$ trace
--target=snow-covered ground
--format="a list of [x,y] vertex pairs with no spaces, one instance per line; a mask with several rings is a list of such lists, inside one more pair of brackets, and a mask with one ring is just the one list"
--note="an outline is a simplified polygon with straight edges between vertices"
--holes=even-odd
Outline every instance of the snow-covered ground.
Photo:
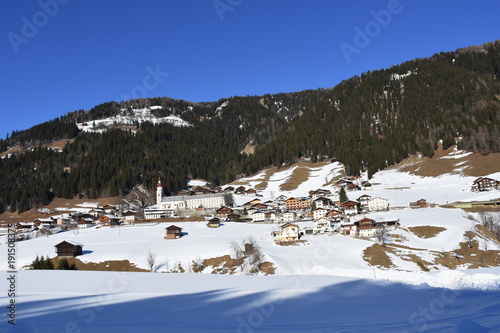
[[106,131],[107,127],[115,125],[133,125],[136,123],[150,122],[154,124],[167,123],[179,127],[188,127],[192,125],[176,115],[172,115],[165,117],[155,117],[151,112],[151,110],[161,108],[161,106],[153,106],[149,108],[139,109],[132,109],[131,113],[127,109],[122,109],[122,114],[107,118],[95,120],[83,123],[77,123],[78,128],[86,132],[94,132],[101,133]]
[[[416,286],[378,279],[363,279],[351,277],[298,275],[276,276],[234,276],[222,275],[62,271],[22,271],[18,273],[17,327],[10,327],[5,316],[0,324],[0,331],[30,333],[61,332],[237,332],[464,332],[500,332],[500,292],[496,290],[483,291],[475,288],[453,289],[436,288],[425,284]],[[488,269],[474,272],[473,278],[480,281],[480,275],[499,276],[499,269]],[[7,279],[1,278],[0,289],[7,290]],[[7,305],[8,299],[2,297],[1,306]],[[446,280],[454,282],[451,276]]]

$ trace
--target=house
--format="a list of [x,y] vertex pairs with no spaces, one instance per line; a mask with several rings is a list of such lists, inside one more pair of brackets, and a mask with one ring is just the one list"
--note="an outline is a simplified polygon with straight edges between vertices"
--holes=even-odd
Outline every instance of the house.
[[341,224],[341,233],[347,236],[355,236],[357,231],[357,226],[355,223],[351,222],[345,222]]
[[117,210],[115,206],[113,206],[108,204],[104,206],[103,205],[102,209],[104,212],[104,214],[108,214],[111,215],[115,214]]
[[239,187],[235,189],[234,193],[237,194],[245,194],[246,192],[246,190],[244,186],[239,186]]
[[365,195],[359,196],[357,200],[359,203],[361,210],[368,210],[368,203],[371,199],[372,197],[369,195],[363,194]]
[[166,228],[166,234],[165,239],[178,239],[182,237],[182,228],[178,227],[174,225],[172,225]]
[[371,183],[367,181],[363,181],[361,184],[362,189],[366,191],[372,191],[373,187]]
[[292,222],[297,220],[297,216],[296,212],[285,212],[283,215],[283,221],[286,222]]
[[261,203],[256,203],[258,204],[255,204],[251,207],[259,210],[264,210],[269,209],[269,206],[265,204]]
[[328,211],[328,213],[324,216],[334,221],[341,221],[344,219],[343,214],[341,211],[333,209],[333,210]]
[[92,227],[94,224],[94,220],[90,218],[86,218],[80,217],[77,222],[78,226],[78,227],[82,229]]
[[375,198],[371,198],[368,202],[368,211],[372,212],[381,211],[385,211],[389,210],[389,203],[387,199],[378,197],[373,197]]
[[261,203],[261,200],[257,198],[252,200],[248,202],[247,201],[244,205],[243,203],[243,206],[252,206],[256,204]]
[[222,206],[222,207],[216,210],[216,217],[221,218],[226,218],[229,214],[233,213],[233,211],[232,209],[225,206]]
[[313,233],[316,234],[327,233],[332,231],[331,222],[331,220],[327,218],[323,217],[322,217],[320,218],[319,218],[314,221],[315,225],[313,229]]
[[18,222],[17,224],[16,222],[15,229],[17,233],[21,232],[30,231],[34,229],[35,228],[35,224],[31,222]]
[[309,197],[313,200],[324,197],[328,197],[332,195],[330,190],[320,189],[315,190],[309,191]]
[[219,228],[220,226],[220,219],[216,217],[215,217],[211,219],[210,219],[207,224],[208,227],[211,228]]
[[257,193],[258,192],[254,189],[248,189],[247,191],[246,189],[246,194],[249,195],[256,195]]
[[124,223],[127,224],[134,223],[136,219],[136,213],[132,211],[127,211],[127,212],[123,214],[124,219]]
[[231,186],[229,186],[225,188],[224,191],[224,192],[229,193],[233,193],[235,190],[235,188]]
[[290,223],[285,223],[284,225],[280,226],[280,231],[275,231],[271,234],[277,242],[282,242],[295,241],[299,240],[299,228],[297,225]]
[[384,226],[386,229],[387,230],[393,230],[397,229],[400,224],[399,219],[395,219],[397,220],[376,221],[377,228],[378,227]]
[[184,189],[182,190],[181,190],[177,192],[177,196],[189,196],[194,195],[194,192],[190,190]]
[[83,244],[78,243],[73,241],[67,241],[65,240],[60,243],[56,245],[55,244],[56,252],[58,257],[65,257],[69,256],[71,257],[75,257],[79,255],[82,255],[82,252]]
[[90,209],[89,214],[96,218],[100,217],[100,216],[104,215],[104,211],[102,209],[98,208],[95,208],[91,210]]
[[52,218],[38,218],[33,221],[33,222],[36,227],[40,227],[42,226],[47,227],[51,227],[56,224],[56,220],[55,222]]
[[257,211],[253,213],[249,216],[251,217],[253,222],[264,222],[266,217],[264,212]]
[[201,195],[205,194],[206,188],[199,186],[197,187],[196,187],[192,190],[194,193],[194,195]]
[[355,201],[346,201],[341,204],[342,207],[345,215],[355,215],[359,213],[359,209],[358,207],[359,203]]
[[324,208],[318,208],[313,210],[313,217],[315,220],[324,217],[330,211]]
[[239,220],[241,216],[239,214],[235,213],[231,213],[226,216],[226,221],[237,221]]
[[500,185],[500,182],[494,179],[489,178],[485,177],[480,177],[473,181],[473,183],[470,189],[474,192],[478,192],[489,191],[497,189],[499,189]]
[[275,222],[277,221],[278,217],[275,211],[269,211],[265,212],[265,221],[274,223]]
[[120,218],[117,217],[113,215],[104,215],[100,217],[96,220],[103,226],[115,226],[120,224]]
[[345,187],[347,191],[358,191],[362,189],[356,184],[352,183],[347,185],[345,186],[347,187]]
[[421,199],[415,202],[410,202],[410,207],[418,207],[422,208],[430,206],[427,203],[426,199]]
[[355,221],[356,228],[357,226],[357,231],[356,235],[360,237],[372,237],[376,236],[377,232],[377,225],[374,219],[366,218],[366,217],[356,222]]
[[284,206],[286,205],[285,201],[286,203],[287,197],[285,195],[282,195],[278,196],[278,197],[274,199],[274,203],[279,206]]
[[327,209],[332,207],[332,202],[331,200],[324,197],[320,197],[316,199],[314,199],[313,204],[315,208],[325,208]]

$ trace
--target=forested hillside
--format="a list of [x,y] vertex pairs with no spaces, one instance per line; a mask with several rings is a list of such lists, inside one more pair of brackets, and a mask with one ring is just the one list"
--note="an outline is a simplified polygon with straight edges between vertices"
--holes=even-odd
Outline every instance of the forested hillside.
[[[366,169],[371,174],[416,152],[431,156],[438,141],[442,139],[445,148],[457,142],[460,148],[483,154],[500,151],[500,41],[479,47],[471,47],[452,52],[438,54],[430,58],[413,60],[388,69],[369,72],[342,82],[333,88],[260,96],[232,97],[215,102],[195,103],[163,97],[102,104],[88,111],[80,110],[21,132],[14,132],[4,140],[0,140],[0,152],[12,147],[36,147],[0,160],[0,210],[22,211],[48,203],[54,196],[68,198],[79,196],[98,197],[125,194],[139,182],[150,188],[161,173],[166,193],[184,188],[186,176],[204,178],[214,183],[228,183],[240,174],[251,174],[264,167],[292,162],[302,157],[310,157],[313,161],[324,158],[337,158],[346,164],[346,170],[354,175]],[[193,125],[189,127],[176,127],[170,124],[137,123],[133,129],[110,128],[103,133],[83,133],[75,124],[109,117],[135,109],[152,107],[157,107],[152,112],[160,118],[173,114]],[[54,152],[41,145],[55,140],[75,138],[60,152]]]

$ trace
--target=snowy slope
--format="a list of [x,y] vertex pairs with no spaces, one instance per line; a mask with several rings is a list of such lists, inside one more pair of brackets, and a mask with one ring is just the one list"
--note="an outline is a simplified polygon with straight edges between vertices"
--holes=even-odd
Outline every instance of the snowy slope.
[[122,109],[122,114],[102,119],[95,120],[83,123],[77,123],[78,128],[86,132],[94,132],[103,133],[109,126],[124,125],[133,125],[136,123],[150,122],[154,124],[167,123],[179,127],[188,127],[193,126],[176,115],[172,115],[165,117],[155,117],[151,112],[151,111],[162,107],[158,106],[153,106],[149,108],[139,109],[132,109],[131,112],[125,109]]
[[[472,332],[500,332],[500,292],[496,290],[482,291],[474,288],[447,289],[437,288],[426,285],[412,286],[388,281],[326,276],[220,276],[196,274],[174,274],[56,271],[23,271],[18,274],[17,323],[15,328],[9,326],[4,319],[0,324],[0,332],[42,333],[49,332],[238,332]],[[482,276],[499,276],[499,270],[475,271],[473,277],[480,281]],[[5,279],[1,279],[0,286],[4,291],[7,287]],[[6,298],[1,298],[2,309],[6,304]]]

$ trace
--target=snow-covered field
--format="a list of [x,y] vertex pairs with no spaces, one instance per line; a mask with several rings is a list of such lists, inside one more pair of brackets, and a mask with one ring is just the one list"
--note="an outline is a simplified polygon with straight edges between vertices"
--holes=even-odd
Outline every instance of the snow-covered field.
[[[52,332],[297,332],[500,332],[500,291],[472,289],[442,289],[423,284],[416,286],[378,279],[362,279],[350,277],[294,275],[280,276],[234,276],[222,275],[59,271],[22,271],[18,274],[17,327],[9,327],[4,316],[0,325],[0,332],[42,333]],[[499,269],[486,269],[484,275],[500,275]],[[6,290],[6,279],[1,279],[0,289]],[[2,309],[6,304],[6,298],[2,298]]]

